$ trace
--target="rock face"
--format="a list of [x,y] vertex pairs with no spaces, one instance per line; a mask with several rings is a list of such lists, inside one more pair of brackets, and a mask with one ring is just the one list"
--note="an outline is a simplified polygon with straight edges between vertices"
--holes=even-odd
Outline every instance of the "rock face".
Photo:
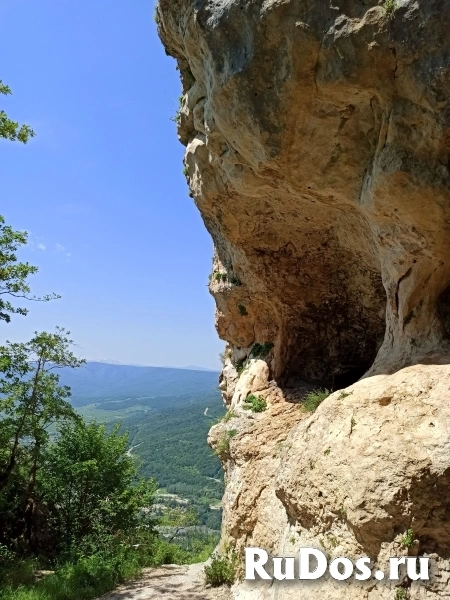
[[[220,388],[235,417],[211,431],[211,444],[218,446],[226,430],[236,432],[222,458],[227,474],[223,536],[239,549],[250,543],[285,553],[287,535],[319,544],[329,533],[346,552],[385,556],[410,525],[417,529],[419,552],[446,558],[450,552],[447,503],[450,461],[447,406],[450,395],[446,359],[450,354],[450,103],[450,3],[444,0],[338,0],[321,2],[308,0],[160,0],[156,15],[160,34],[167,51],[178,60],[184,95],[177,118],[192,195],[217,248],[209,287],[216,300],[217,333],[228,342]],[[338,389],[351,385],[352,396],[332,395],[311,418],[297,408],[306,390],[319,384]],[[241,407],[248,394],[257,392],[266,398],[270,408],[255,417]],[[393,597],[387,585],[371,582],[372,591],[351,589],[355,598]],[[280,599],[290,597],[288,587],[255,592],[240,586],[236,594]],[[349,598],[349,589],[326,582],[329,598]],[[428,585],[426,597],[444,597],[445,580]]]
[[[429,582],[411,582],[406,577],[399,582],[355,581],[338,582],[327,579],[304,583],[268,582],[237,584],[234,589],[235,598],[241,600],[304,600],[319,599],[396,600],[395,586],[402,585],[411,599],[450,598],[450,377],[449,356],[436,356],[429,365],[420,364],[405,368],[392,375],[379,375],[366,378],[343,391],[337,391],[324,401],[312,416],[308,416],[293,396],[264,380],[268,367],[261,361],[252,361],[240,379],[233,399],[231,420],[214,427],[209,434],[211,446],[222,449],[221,441],[229,437],[228,448],[221,454],[226,470],[227,485],[224,500],[223,540],[233,540],[239,554],[246,545],[264,548],[274,556],[294,556],[300,547],[310,546],[321,549],[331,559],[342,555],[355,560],[361,556],[374,558],[374,568],[387,572],[388,558],[394,556],[430,556],[431,577]],[[250,391],[262,395],[268,402],[267,410],[258,415],[243,409],[243,400]],[[401,541],[410,528],[414,533],[414,542],[408,547]]]

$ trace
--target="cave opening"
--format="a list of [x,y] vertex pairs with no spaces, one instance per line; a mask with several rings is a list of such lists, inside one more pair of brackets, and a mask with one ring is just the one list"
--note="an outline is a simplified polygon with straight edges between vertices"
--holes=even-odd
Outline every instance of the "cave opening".
[[380,279],[378,286],[373,278],[370,303],[362,300],[355,295],[344,294],[340,297],[335,297],[332,302],[328,296],[320,305],[310,306],[297,314],[297,319],[290,319],[287,337],[288,343],[285,348],[283,369],[281,377],[282,383],[291,388],[294,381],[302,381],[311,385],[333,391],[345,388],[355,383],[364,376],[373,364],[384,339],[386,323],[385,319],[386,295]]
[[437,306],[438,310],[438,314],[440,318],[446,334],[449,339],[450,337],[450,285],[448,285],[438,298]]
[[334,391],[348,387],[357,382],[367,371],[370,367],[373,361],[367,363],[363,366],[356,366],[352,368],[342,371],[335,373],[333,376],[331,384],[331,391]]

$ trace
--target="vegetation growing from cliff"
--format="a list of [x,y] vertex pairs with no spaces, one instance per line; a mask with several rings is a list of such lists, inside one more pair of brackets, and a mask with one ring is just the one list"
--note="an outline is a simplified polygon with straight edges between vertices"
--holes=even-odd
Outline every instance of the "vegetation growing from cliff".
[[261,396],[253,395],[255,394],[251,394],[244,400],[244,404],[243,408],[251,410],[252,412],[259,413],[265,411],[267,407],[267,403],[265,399]]
[[241,316],[248,316],[248,312],[245,306],[241,304],[238,305],[238,310]]
[[246,363],[245,359],[241,359],[233,363],[233,365],[235,368],[238,375],[240,376],[244,370],[246,365]]
[[236,412],[233,410],[228,410],[223,416],[219,418],[217,422],[221,422],[225,423],[229,422],[232,418],[234,418],[238,416]]
[[237,434],[237,430],[233,429],[234,430],[229,430],[225,431],[219,440],[216,446],[215,451],[216,456],[222,456],[228,454],[230,450],[230,442]]
[[253,358],[263,358],[267,356],[275,345],[271,342],[265,342],[263,343],[255,343],[252,348],[250,352],[250,357]]
[[309,412],[314,412],[321,403],[330,395],[330,391],[327,389],[323,390],[319,389],[313,391],[306,394],[303,400],[302,405],[303,409]]
[[384,0],[386,1],[382,5],[386,13],[389,17],[392,17],[397,7],[396,0]]
[[401,539],[401,542],[404,547],[409,548],[413,546],[415,541],[415,535],[413,529],[408,529],[405,534]]
[[227,552],[220,554],[216,553],[212,556],[210,564],[204,567],[206,583],[214,587],[218,587],[222,585],[231,585],[235,580],[236,576],[237,558],[235,553],[232,549]]
[[[233,367],[234,366],[239,376],[240,376],[245,369],[250,359],[266,358],[274,347],[274,343],[270,342],[266,342],[262,343],[256,342],[251,348],[247,358],[244,358],[233,362]],[[239,305],[238,309],[242,317],[248,315],[247,309],[243,306]]]

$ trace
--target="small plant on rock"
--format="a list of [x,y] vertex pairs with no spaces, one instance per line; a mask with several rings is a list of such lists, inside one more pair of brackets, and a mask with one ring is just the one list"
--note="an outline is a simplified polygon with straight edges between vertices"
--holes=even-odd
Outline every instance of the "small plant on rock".
[[404,547],[409,548],[413,546],[415,541],[415,535],[413,529],[408,529],[405,534],[401,539],[401,543]]
[[302,405],[304,409],[308,412],[314,412],[321,403],[330,395],[330,390],[326,389],[321,390],[319,389],[310,392],[304,397]]
[[384,4],[382,5],[387,15],[388,15],[391,19],[397,7],[396,0],[385,0]]
[[215,449],[215,454],[218,456],[222,456],[229,453],[230,447],[230,440],[237,435],[237,430],[230,430],[225,432],[218,442]]
[[244,401],[244,408],[251,410],[256,413],[262,412],[266,410],[267,406],[266,400],[261,396],[257,396],[251,393]]
[[230,410],[225,413],[225,415],[221,418],[221,422],[227,423],[229,421],[233,418],[237,417],[236,411]]
[[236,576],[236,565],[237,561],[235,552],[231,550],[224,555],[220,555],[216,553],[212,556],[210,564],[204,567],[206,584],[214,587],[218,587],[222,585],[226,585],[231,586],[235,580]]
[[347,517],[347,513],[344,506],[341,506],[338,510],[338,514],[341,520],[344,521],[345,521]]
[[238,310],[241,316],[247,316],[248,314],[248,312],[245,306],[240,304],[238,306]]
[[245,359],[241,359],[233,363],[233,365],[235,368],[238,374],[239,377],[245,369],[246,361]]
[[408,596],[406,590],[403,588],[397,588],[396,591],[395,596],[395,600],[407,600]]
[[332,549],[335,549],[339,544],[338,539],[334,536],[332,535],[328,537],[329,542]]
[[250,357],[255,358],[263,358],[267,356],[274,346],[275,345],[271,342],[266,342],[262,343],[255,343],[252,348],[250,352]]

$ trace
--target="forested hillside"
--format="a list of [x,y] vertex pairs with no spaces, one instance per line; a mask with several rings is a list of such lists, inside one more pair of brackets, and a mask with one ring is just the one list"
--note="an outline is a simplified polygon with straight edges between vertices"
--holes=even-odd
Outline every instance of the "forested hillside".
[[[195,509],[201,523],[212,529],[220,529],[221,511],[217,509],[223,494],[223,475],[220,463],[206,443],[207,433],[212,424],[223,414],[224,410],[217,384],[218,374],[214,372],[169,368],[141,367],[93,362],[89,362],[78,370],[61,370],[61,383],[70,385],[72,392],[71,403],[88,421],[93,419],[110,424],[121,422],[121,431],[128,431],[130,452],[138,459],[141,474],[145,477],[154,477],[159,483],[164,504],[175,505],[184,499]],[[180,498],[173,498],[165,494],[176,494]]]
[[60,372],[61,384],[70,386],[72,393],[72,404],[77,407],[97,402],[124,400],[130,398],[174,398],[180,396],[197,396],[204,393],[209,393],[217,387],[218,373],[213,371],[200,371],[162,367],[136,366],[104,363],[92,361],[76,370],[64,369]]

